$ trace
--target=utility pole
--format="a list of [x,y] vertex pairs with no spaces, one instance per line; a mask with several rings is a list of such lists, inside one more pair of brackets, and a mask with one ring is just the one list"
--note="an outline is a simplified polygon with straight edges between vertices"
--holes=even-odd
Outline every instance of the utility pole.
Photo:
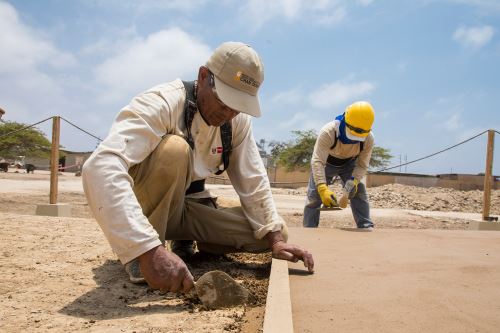
[[484,221],[492,221],[491,217],[489,216],[490,212],[491,193],[492,179],[492,170],[494,150],[494,136],[495,130],[488,130],[488,138],[486,160],[486,164],[484,180],[483,199],[483,208],[482,217]]

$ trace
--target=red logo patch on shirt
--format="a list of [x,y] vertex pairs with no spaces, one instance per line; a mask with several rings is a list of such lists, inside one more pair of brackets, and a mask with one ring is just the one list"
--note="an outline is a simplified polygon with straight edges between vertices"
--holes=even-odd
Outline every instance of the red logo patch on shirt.
[[223,151],[223,147],[215,147],[217,148],[212,148],[211,152],[213,153],[211,154],[221,154]]

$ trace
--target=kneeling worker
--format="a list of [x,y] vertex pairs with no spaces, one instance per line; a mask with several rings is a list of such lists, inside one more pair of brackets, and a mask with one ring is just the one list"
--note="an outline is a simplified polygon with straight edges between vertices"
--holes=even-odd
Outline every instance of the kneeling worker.
[[320,216],[320,207],[322,203],[327,207],[337,206],[337,199],[333,191],[328,188],[327,184],[336,176],[340,177],[344,185],[343,191],[347,194],[350,199],[352,213],[358,228],[369,231],[373,230],[374,225],[370,218],[369,209],[369,203],[365,185],[361,181],[367,172],[374,144],[374,138],[371,130],[374,119],[374,110],[369,102],[359,101],[348,106],[344,114],[337,116],[334,121],[327,123],[321,130],[316,141],[311,161],[311,174],[308,186],[306,204],[304,210],[303,227],[318,227]]
[[[261,116],[257,92],[264,78],[263,65],[257,53],[245,43],[227,42],[218,47],[204,66],[199,67],[197,82],[184,82],[179,79],[158,85],[137,96],[118,114],[107,137],[85,163],[82,174],[84,189],[91,209],[113,250],[125,266],[132,282],[138,282],[145,279],[151,287],[165,291],[189,291],[194,285],[193,277],[183,260],[164,246],[166,240],[195,240],[200,250],[218,254],[238,251],[255,252],[272,251],[273,257],[293,261],[302,260],[311,273],[314,266],[312,255],[300,247],[287,243],[287,227],[277,212],[272,196],[269,181],[252,134],[250,116]],[[241,206],[229,209],[216,209],[204,186],[204,180],[210,175],[225,170],[240,198]]]

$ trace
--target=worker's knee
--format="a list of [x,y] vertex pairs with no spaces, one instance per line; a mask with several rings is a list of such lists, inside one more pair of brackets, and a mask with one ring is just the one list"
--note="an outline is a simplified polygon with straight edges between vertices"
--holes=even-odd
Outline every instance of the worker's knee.
[[359,183],[357,189],[357,191],[355,197],[362,200],[366,201],[368,200],[368,196],[366,191],[366,187],[365,184],[361,183]]
[[182,137],[175,135],[166,135],[161,141],[155,150],[156,160],[160,163],[165,160],[172,161],[180,162],[185,160],[187,161],[189,157],[190,151],[190,147],[188,143]]
[[322,203],[323,202],[319,199],[315,199],[307,198],[305,207],[309,208],[313,208],[315,209],[320,207]]

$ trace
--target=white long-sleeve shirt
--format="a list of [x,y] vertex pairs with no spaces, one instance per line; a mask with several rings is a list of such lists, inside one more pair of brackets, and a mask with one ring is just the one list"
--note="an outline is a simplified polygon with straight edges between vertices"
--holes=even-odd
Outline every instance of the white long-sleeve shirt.
[[[366,175],[368,168],[374,144],[374,137],[371,131],[364,141],[363,149],[360,153],[360,144],[343,144],[338,137],[340,121],[336,120],[324,125],[320,132],[316,141],[311,161],[312,174],[315,182],[315,184],[327,183],[325,175],[325,166],[329,155],[342,159],[345,159],[358,156],[355,163],[355,167],[353,171],[352,176],[360,180]],[[337,145],[332,149],[331,148],[334,143],[337,137]]]
[[[121,261],[125,263],[161,244],[157,233],[143,214],[141,207],[132,189],[133,181],[127,172],[131,167],[142,162],[157,146],[165,134],[172,134],[185,137],[184,106],[186,91],[181,80],[174,81],[156,86],[134,98],[117,116],[106,139],[100,144],[83,166],[82,180],[89,205],[112,248]],[[240,199],[242,207],[257,240],[263,238],[268,232],[281,230],[284,222],[277,213],[271,192],[268,177],[252,134],[250,116],[240,112],[232,121],[232,150],[228,167],[226,171]],[[207,125],[198,111],[193,120],[191,131],[195,144],[192,181],[203,179],[216,172],[222,164],[220,128]]]

